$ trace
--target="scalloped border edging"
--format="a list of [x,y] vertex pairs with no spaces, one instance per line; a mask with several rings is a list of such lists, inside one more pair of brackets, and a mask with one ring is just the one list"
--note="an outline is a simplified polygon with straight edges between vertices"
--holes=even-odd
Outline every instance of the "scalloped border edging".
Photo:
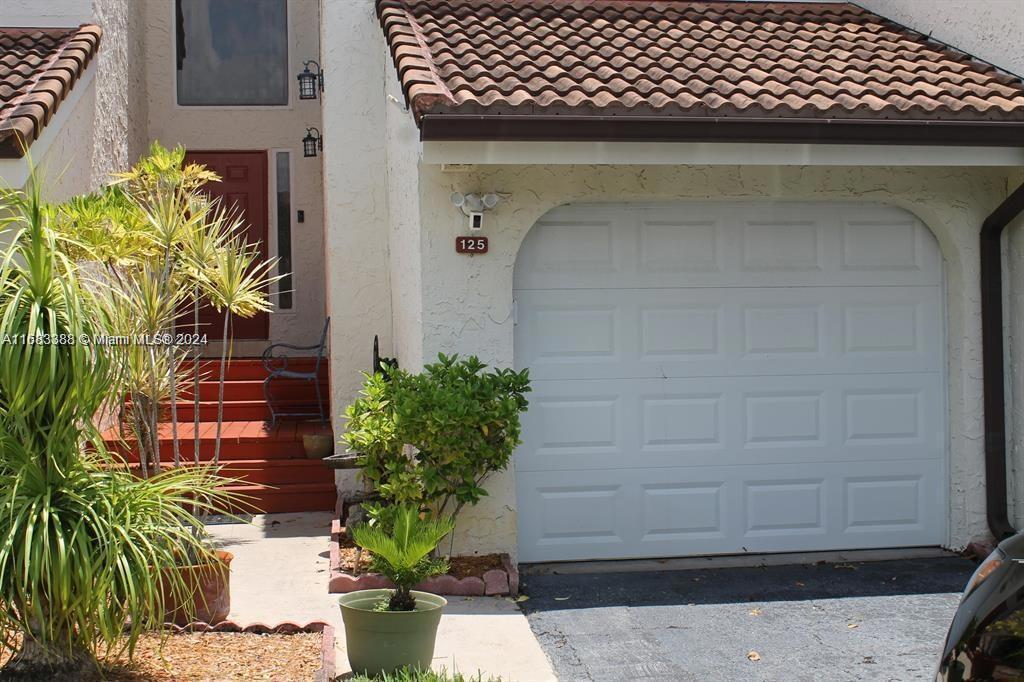
[[182,627],[171,623],[165,624],[165,629],[170,630],[173,635],[189,633],[221,633],[276,634],[290,635],[300,633],[322,633],[321,646],[321,668],[315,673],[314,680],[318,682],[331,682],[336,677],[335,652],[335,630],[331,624],[316,620],[303,625],[287,621],[272,626],[262,623],[254,623],[244,626],[229,619],[213,625],[198,620]]
[[[472,576],[460,579],[450,575],[435,576],[416,586],[419,590],[441,595],[456,596],[505,596],[518,594],[519,582],[518,571],[508,554],[501,554],[502,568],[489,570],[481,577]],[[338,519],[333,519],[330,540],[330,574],[327,593],[346,593],[359,590],[389,588],[394,586],[386,577],[373,573],[366,573],[356,576],[341,569],[340,542],[341,527]]]

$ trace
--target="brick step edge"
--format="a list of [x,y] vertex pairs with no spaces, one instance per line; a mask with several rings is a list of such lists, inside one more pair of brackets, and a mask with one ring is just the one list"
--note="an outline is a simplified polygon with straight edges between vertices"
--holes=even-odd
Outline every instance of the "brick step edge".
[[[449,575],[434,576],[416,586],[415,589],[439,595],[458,596],[514,596],[518,594],[519,582],[519,574],[509,555],[500,553],[503,569],[490,569],[482,577],[470,576],[462,579]],[[354,592],[359,590],[393,588],[394,584],[382,575],[374,573],[363,573],[356,576],[341,569],[341,560],[339,539],[341,533],[340,522],[336,518],[332,522],[330,550],[330,574],[327,593],[333,594]]]

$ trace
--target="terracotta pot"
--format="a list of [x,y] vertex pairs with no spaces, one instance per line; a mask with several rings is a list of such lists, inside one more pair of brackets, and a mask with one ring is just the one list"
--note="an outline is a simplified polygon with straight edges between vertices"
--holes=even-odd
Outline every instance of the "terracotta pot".
[[332,434],[304,434],[302,438],[305,453],[308,459],[322,459],[332,454],[334,449],[334,440]]
[[192,622],[201,622],[215,624],[225,620],[230,612],[230,564],[234,557],[230,552],[216,550],[217,563],[211,563],[176,567],[168,570],[177,572],[183,579],[188,591],[185,602],[175,599],[167,585],[164,586],[164,597],[167,608],[166,620],[182,627]]

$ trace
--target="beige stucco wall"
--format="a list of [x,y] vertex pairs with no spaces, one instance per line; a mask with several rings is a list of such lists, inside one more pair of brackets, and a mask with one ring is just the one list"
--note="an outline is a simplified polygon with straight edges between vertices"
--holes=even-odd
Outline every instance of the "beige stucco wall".
[[1019,0],[860,0],[859,5],[945,42],[1017,74],[1024,74],[1024,48],[1020,39],[1024,34],[1024,4]]
[[[97,59],[91,67],[96,69],[96,86],[94,127],[91,151],[91,163],[94,185],[106,182],[112,174],[123,170],[132,165],[147,147],[146,112],[147,96],[143,64],[145,60],[143,4],[134,0],[93,0],[93,20],[103,28],[101,47]],[[83,154],[89,148],[83,144]]]
[[[860,200],[889,203],[912,211],[933,230],[944,256],[947,287],[949,440],[950,464],[950,547],[957,548],[986,533],[983,464],[980,314],[977,232],[982,219],[1006,195],[1006,171],[930,168],[688,167],[542,166],[480,167],[471,173],[447,173],[437,166],[422,166],[420,180],[423,309],[421,333],[424,357],[430,358],[439,351],[473,353],[498,366],[511,366],[513,360],[512,281],[515,258],[524,235],[545,212],[561,204],[577,201],[634,201],[704,199]],[[516,528],[514,470],[492,477],[489,497],[465,514],[456,544],[457,551],[493,551],[514,549]],[[464,225],[448,200],[451,191],[498,191],[510,195],[488,218],[489,255],[470,258],[455,254],[451,243]]]
[[[322,328],[325,312],[323,205],[321,159],[303,157],[301,141],[308,125],[323,129],[318,100],[298,100],[296,75],[302,71],[304,60],[319,60],[319,3],[314,0],[294,0],[289,3],[289,61],[290,105],[280,107],[179,107],[176,103],[176,80],[173,13],[175,4],[166,0],[143,0],[144,36],[144,73],[147,98],[146,139],[155,139],[166,145],[182,144],[195,151],[262,150],[291,150],[292,208],[293,309],[270,313],[270,337],[271,341],[305,345],[316,343]],[[260,355],[267,342],[235,342],[233,351],[236,356]],[[272,196],[268,204],[268,228],[271,256],[276,255],[276,216]],[[341,89],[342,83],[328,75],[327,89]],[[268,162],[270,183],[273,188],[274,167],[272,157]],[[300,224],[296,221],[296,210],[305,210],[305,222]],[[325,148],[333,143],[332,130],[325,132]],[[208,352],[218,352],[217,344],[210,344]]]

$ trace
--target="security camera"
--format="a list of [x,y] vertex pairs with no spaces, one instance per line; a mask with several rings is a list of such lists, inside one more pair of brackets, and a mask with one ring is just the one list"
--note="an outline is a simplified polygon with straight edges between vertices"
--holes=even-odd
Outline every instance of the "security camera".
[[483,211],[471,211],[468,213],[469,223],[469,229],[473,231],[478,231],[482,229],[484,215]]

